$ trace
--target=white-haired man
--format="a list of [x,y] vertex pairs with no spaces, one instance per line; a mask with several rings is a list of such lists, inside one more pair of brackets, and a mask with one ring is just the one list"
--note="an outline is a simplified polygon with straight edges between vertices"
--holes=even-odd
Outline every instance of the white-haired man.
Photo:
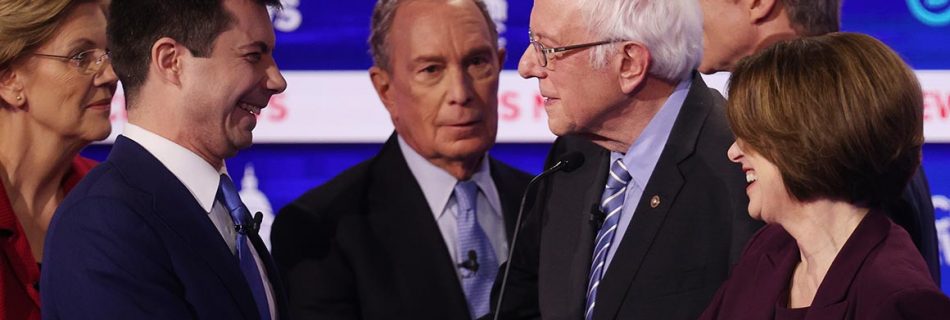
[[696,0],[536,0],[530,18],[531,44],[520,60],[519,71],[524,78],[538,78],[552,132],[559,136],[549,156],[549,161],[574,150],[585,154],[585,164],[575,171],[553,175],[543,186],[512,261],[512,273],[502,309],[502,318],[587,319],[694,319],[701,313],[758,225],[747,216],[744,176],[739,167],[728,162],[725,153],[734,139],[725,120],[722,96],[707,87],[695,71],[702,56],[702,13]]

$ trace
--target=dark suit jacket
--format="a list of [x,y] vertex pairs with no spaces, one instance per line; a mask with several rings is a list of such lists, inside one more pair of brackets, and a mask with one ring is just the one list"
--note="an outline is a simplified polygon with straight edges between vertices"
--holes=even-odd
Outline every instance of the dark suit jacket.
[[[884,214],[872,211],[862,221],[839,252],[819,287],[805,319],[950,319],[950,301],[934,284],[922,259],[905,231],[890,221]],[[787,304],[789,283],[796,266],[800,261],[800,253],[795,240],[779,225],[768,225],[753,237],[729,280],[721,288],[701,319],[773,319],[777,308],[784,308]]]
[[906,230],[916,247],[920,252],[936,284],[941,283],[939,250],[935,226],[935,216],[931,192],[922,166],[914,175],[904,190],[900,199],[891,203],[886,204],[886,211],[891,219]]
[[[692,85],[665,147],[637,206],[636,212],[599,287],[594,319],[695,319],[706,306],[718,287],[726,278],[732,262],[737,261],[746,240],[762,225],[748,217],[744,177],[740,167],[727,159],[726,152],[734,139],[725,120],[722,96],[708,88],[699,76],[695,76]],[[548,161],[572,151],[581,151],[586,157],[585,165],[575,171],[554,173],[541,187],[538,202],[528,218],[512,263],[512,272],[502,314],[504,319],[537,318],[539,309],[543,319],[583,319],[588,276],[596,230],[590,221],[591,213],[597,207],[606,182],[610,156],[607,150],[578,137],[561,137],[555,143]],[[655,195],[660,200],[657,207],[650,205]]]
[[[447,247],[422,191],[411,172],[393,135],[384,145],[377,156],[347,170],[329,182],[308,192],[280,211],[273,225],[272,234],[273,254],[287,283],[292,315],[297,319],[468,319],[469,315],[467,304]],[[531,176],[491,159],[491,177],[498,189],[509,238],[520,198]]]
[[[44,319],[258,319],[259,315],[250,289],[239,267],[238,259],[233,255],[208,216],[181,182],[154,157],[138,144],[119,135],[107,160],[90,172],[69,194],[56,212],[47,235],[41,281],[42,315]],[[279,314],[285,315],[283,296],[276,270],[259,237],[252,237],[253,244],[267,267],[268,275],[273,285]]]

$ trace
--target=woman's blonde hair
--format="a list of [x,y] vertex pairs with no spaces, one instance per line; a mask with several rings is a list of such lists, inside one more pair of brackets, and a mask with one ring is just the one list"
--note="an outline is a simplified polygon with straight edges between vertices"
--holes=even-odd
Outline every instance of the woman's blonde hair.
[[6,72],[12,63],[52,37],[56,29],[72,7],[79,3],[96,2],[95,0],[0,0],[0,74]]

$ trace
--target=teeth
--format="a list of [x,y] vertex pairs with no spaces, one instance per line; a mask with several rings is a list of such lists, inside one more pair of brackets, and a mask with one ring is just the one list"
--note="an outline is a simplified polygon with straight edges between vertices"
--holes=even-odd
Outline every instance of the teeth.
[[258,115],[261,113],[262,107],[259,107],[245,103],[241,102],[238,106],[249,113],[254,115]]
[[754,172],[750,171],[747,171],[746,174],[746,179],[747,183],[752,183],[758,180]]

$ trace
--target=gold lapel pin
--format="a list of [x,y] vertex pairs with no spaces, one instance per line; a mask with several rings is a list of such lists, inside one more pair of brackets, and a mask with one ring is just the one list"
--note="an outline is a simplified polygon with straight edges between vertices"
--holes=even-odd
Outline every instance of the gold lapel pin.
[[651,207],[652,208],[656,208],[660,205],[661,201],[660,197],[658,195],[654,195],[651,199],[650,203]]

